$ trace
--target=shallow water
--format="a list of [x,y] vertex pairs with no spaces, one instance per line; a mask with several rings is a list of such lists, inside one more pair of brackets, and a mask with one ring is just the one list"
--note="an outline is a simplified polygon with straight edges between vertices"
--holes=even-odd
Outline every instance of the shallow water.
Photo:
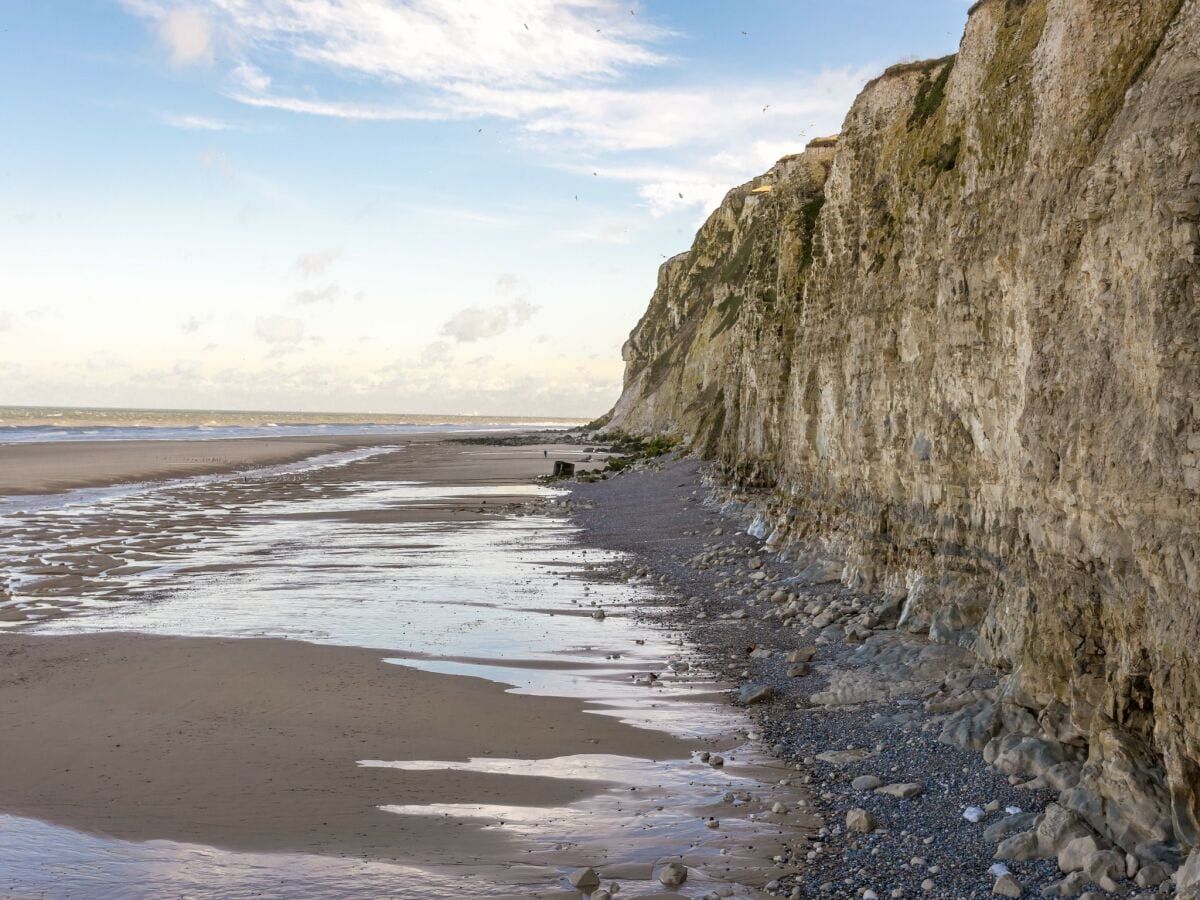
[[[487,678],[524,693],[581,698],[592,711],[681,735],[727,738],[746,725],[739,713],[718,700],[719,687],[702,672],[672,675],[666,663],[688,651],[677,636],[639,624],[627,612],[657,603],[651,585],[600,578],[599,571],[618,557],[580,544],[577,530],[552,511],[560,492],[533,484],[461,488],[372,479],[370,457],[341,455],[307,467],[304,481],[279,480],[286,472],[192,480],[96,497],[77,492],[69,503],[33,505],[0,516],[0,564],[8,574],[7,597],[0,593],[0,613],[10,613],[9,626],[50,634],[110,631],[222,637],[281,637],[318,643],[387,649],[391,662],[436,672]],[[59,896],[244,895],[331,896],[349,891],[403,897],[503,896],[509,889],[522,897],[564,889],[568,857],[585,849],[610,863],[649,865],[661,857],[685,851],[699,865],[683,892],[700,897],[719,880],[760,886],[769,878],[771,847],[805,827],[804,815],[778,816],[767,811],[774,800],[802,810],[803,799],[793,788],[772,784],[786,775],[744,743],[721,771],[694,760],[649,761],[602,753],[543,760],[406,761],[362,760],[359,765],[481,771],[596,780],[597,794],[569,807],[397,806],[381,795],[379,805],[395,814],[473,818],[524,838],[523,856],[486,871],[429,873],[393,866],[300,855],[245,854],[163,842],[132,843],[92,837],[25,819],[0,816],[0,888]],[[528,514],[463,521],[396,521],[396,512],[429,507],[482,509],[496,497],[529,500]],[[622,879],[624,897],[662,888],[647,877]],[[728,791],[748,791],[753,799],[730,805],[721,798]],[[633,676],[649,671],[664,673],[651,687],[639,684]],[[719,831],[704,824],[713,815],[722,817]]]

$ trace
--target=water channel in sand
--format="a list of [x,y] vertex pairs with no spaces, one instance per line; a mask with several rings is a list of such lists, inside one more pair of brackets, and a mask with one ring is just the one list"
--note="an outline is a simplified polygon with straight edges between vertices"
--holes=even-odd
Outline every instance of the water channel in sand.
[[[402,897],[575,896],[564,877],[579,859],[597,860],[605,878],[621,882],[621,897],[662,892],[653,866],[664,857],[683,855],[693,871],[678,896],[762,896],[755,890],[783,872],[770,858],[811,828],[801,789],[779,784],[788,774],[744,740],[745,719],[721,700],[718,686],[702,672],[672,673],[667,663],[688,653],[678,636],[637,623],[626,611],[656,603],[651,586],[604,576],[616,555],[579,545],[576,528],[553,512],[562,492],[534,484],[446,485],[382,478],[374,463],[400,450],[387,447],[241,475],[26,499],[0,510],[0,569],[7,577],[7,593],[0,593],[0,624],[32,633],[56,635],[112,631],[210,637],[279,637],[320,644],[388,649],[390,662],[438,673],[482,677],[524,694],[578,698],[594,713],[726,747],[727,766],[717,770],[695,758],[654,761],[601,752],[546,759],[359,760],[360,767],[474,772],[596,781],[595,793],[561,807],[455,803],[402,804],[380,795],[378,806],[397,815],[467,818],[520,837],[520,855],[466,868],[429,869],[316,855],[245,853],[166,841],[120,841],[13,816],[0,816],[0,892],[47,896],[248,895],[324,896],[357,893]],[[518,514],[466,516],[453,513],[485,513],[490,501]],[[653,686],[640,685],[634,675],[662,673]],[[398,522],[396,509],[429,511]],[[792,812],[770,813],[776,801]]]

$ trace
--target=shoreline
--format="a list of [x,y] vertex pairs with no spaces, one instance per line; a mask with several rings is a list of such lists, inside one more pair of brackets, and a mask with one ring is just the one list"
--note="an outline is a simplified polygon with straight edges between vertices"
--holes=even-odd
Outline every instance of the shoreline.
[[[324,436],[239,437],[196,440],[154,439],[0,443],[0,497],[51,494],[72,490],[154,482],[186,477],[233,474],[245,469],[292,464],[327,453],[375,447],[446,442],[461,438],[490,437],[486,431],[450,433],[375,434]],[[534,437],[553,434],[532,428],[516,434]]]
[[[880,600],[843,587],[834,573],[814,573],[806,564],[748,534],[740,503],[718,505],[698,460],[658,460],[600,483],[571,485],[577,506],[574,518],[589,543],[629,554],[633,561],[613,574],[662,584],[667,607],[644,617],[652,625],[682,630],[697,648],[696,660],[734,685],[728,701],[747,707],[764,751],[799,771],[813,788],[812,809],[824,819],[815,841],[792,848],[799,872],[778,877],[768,891],[773,897],[811,897],[990,897],[995,889],[1013,895],[1072,896],[1090,890],[1153,897],[1171,868],[1140,858],[1108,886],[1082,871],[1067,877],[1051,853],[1029,856],[1006,839],[1054,842],[1091,832],[1079,817],[1058,805],[1059,791],[1016,753],[1001,772],[951,734],[979,702],[994,702],[996,676],[964,649],[900,632],[893,616],[868,617]],[[863,831],[849,827],[851,811],[868,814]],[[749,705],[739,701],[750,691],[764,698]]]

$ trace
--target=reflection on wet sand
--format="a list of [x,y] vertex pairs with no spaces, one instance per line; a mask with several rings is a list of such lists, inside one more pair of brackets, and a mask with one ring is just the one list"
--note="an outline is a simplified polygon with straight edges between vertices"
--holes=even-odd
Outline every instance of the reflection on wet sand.
[[[184,893],[209,865],[228,871],[228,896],[272,884],[291,884],[302,870],[313,886],[358,877],[368,893],[374,878],[427,879],[419,894],[388,888],[394,896],[472,896],[462,880],[500,885],[517,872],[521,896],[556,896],[575,865],[624,874],[623,896],[653,892],[655,864],[680,855],[695,869],[681,895],[700,897],[721,883],[746,896],[786,870],[773,858],[812,827],[803,792],[743,741],[741,717],[720,700],[721,687],[700,671],[672,672],[668,662],[686,651],[677,637],[639,626],[629,610],[655,604],[651,587],[609,577],[613,555],[577,546],[575,529],[555,513],[559,493],[517,476],[532,458],[527,449],[427,446],[326,460],[327,465],[241,477],[194,479],[157,489],[72,499],[70,504],[31,501],[0,517],[0,544],[7,581],[0,616],[43,693],[0,687],[0,697],[26,713],[23,776],[53,778],[36,751],[69,716],[86,716],[96,683],[117,691],[131,660],[159,683],[126,690],[93,726],[110,729],[100,774],[76,774],[81,786],[109,778],[110,793],[79,802],[32,790],[7,810],[131,840],[98,839],[12,817],[3,826],[25,853],[0,848],[0,865],[16,886],[43,889],[56,883],[24,868],[38,839],[69,843],[96,890],[118,884],[144,856],[145,877]],[[146,758],[188,765],[189,753],[228,771],[232,793],[151,765],[146,774],[161,781],[142,790],[134,776]],[[246,856],[252,850],[349,853],[421,865],[423,874],[311,857]],[[143,822],[122,806],[169,794],[204,803],[181,811],[170,802]],[[698,761],[699,748],[720,748],[730,762],[721,770]],[[224,846],[226,851],[130,841],[156,837]],[[38,656],[45,640],[57,640],[57,675]],[[245,740],[278,757],[259,761],[242,753]],[[168,636],[182,645],[161,648],[134,634]],[[64,785],[78,756],[55,761]],[[161,668],[182,655],[190,660],[183,674]],[[73,703],[56,700],[76,679]],[[247,798],[279,807],[251,810]],[[315,793],[290,806],[296,789]],[[86,803],[112,805],[92,816]],[[150,714],[161,728],[143,729]]]

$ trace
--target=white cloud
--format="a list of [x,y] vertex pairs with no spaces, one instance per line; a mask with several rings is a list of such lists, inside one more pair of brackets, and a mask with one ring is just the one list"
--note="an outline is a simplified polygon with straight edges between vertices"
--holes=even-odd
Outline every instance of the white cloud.
[[[548,163],[633,183],[645,207],[655,216],[697,206],[711,210],[726,191],[820,134],[836,132],[847,108],[873,69],[835,69],[730,85],[713,81],[630,89],[627,78],[638,71],[674,62],[663,49],[666,39],[678,36],[619,0],[194,0],[190,11],[202,11],[233,55],[226,91],[234,100],[255,107],[358,121],[500,119],[543,154]],[[134,13],[159,21],[169,14],[168,0],[122,0]],[[670,169],[643,177],[648,160],[670,154]],[[625,239],[615,228],[598,228],[596,239],[617,243]]]
[[7,332],[13,328],[13,317],[11,313],[7,311],[0,311],[0,333]]
[[341,294],[341,288],[336,284],[331,283],[317,288],[307,288],[299,290],[294,297],[297,304],[306,305],[335,301]]
[[459,342],[471,342],[497,336],[508,330],[511,324],[511,316],[508,307],[468,307],[455,314],[442,326],[440,333]]
[[304,339],[306,332],[303,322],[298,318],[276,315],[265,317],[260,317],[256,320],[255,333],[258,338],[270,344],[280,346],[293,346],[298,344]]
[[498,336],[529,321],[539,308],[521,297],[508,304],[488,307],[472,306],[459,311],[443,324],[440,333],[461,343],[471,342]]
[[531,85],[577,78],[613,77],[633,66],[654,65],[665,59],[652,46],[669,34],[641,17],[629,15],[630,3],[614,0],[368,0],[207,0],[205,7],[250,46],[280,48],[298,60],[345,73],[413,84],[444,84],[461,81]]
[[213,53],[213,25],[208,16],[199,7],[179,7],[164,11],[158,23],[159,37],[175,64],[188,65],[211,60]]
[[198,115],[188,114],[165,114],[162,118],[163,122],[172,127],[184,130],[207,131],[222,131],[229,130],[232,126],[222,121]]
[[343,250],[339,247],[331,247],[304,252],[298,255],[293,267],[307,278],[322,276],[340,257]]
[[211,320],[212,316],[191,316],[181,324],[181,329],[184,334],[193,334],[197,332],[206,324]]

